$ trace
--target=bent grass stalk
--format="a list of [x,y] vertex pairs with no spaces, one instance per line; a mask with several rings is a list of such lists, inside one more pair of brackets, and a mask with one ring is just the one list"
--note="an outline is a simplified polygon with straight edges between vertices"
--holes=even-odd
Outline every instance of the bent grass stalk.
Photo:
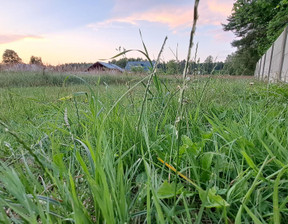
[[[139,128],[140,124],[144,109],[144,106],[146,102],[148,92],[150,88],[151,83],[153,78],[154,77],[157,70],[157,66],[160,60],[160,58],[167,40],[167,37],[165,37],[164,41],[158,55],[157,60],[154,66],[153,65],[153,70],[152,70],[148,80],[147,83],[143,98],[142,102],[139,116],[137,124],[137,132],[136,139],[137,137],[139,132]],[[143,46],[147,52],[146,47],[143,41]],[[151,61],[150,58],[149,61]]]
[[[194,43],[193,41],[196,30],[197,21],[199,16],[198,13],[198,7],[200,0],[195,0],[194,5],[194,15],[192,28],[190,33],[190,37],[188,50],[187,57],[182,77],[183,79],[182,83],[182,87],[180,89],[179,99],[178,101],[179,103],[177,112],[177,116],[175,120],[175,125],[177,128],[177,133],[176,137],[177,145],[177,152],[176,150],[177,155],[176,156],[177,160],[176,165],[177,163],[176,169],[176,173],[178,172],[179,168],[179,162],[180,158],[179,153],[181,141],[181,137],[182,133],[181,133],[184,110],[183,105],[184,107],[184,95],[187,84],[187,80],[186,80],[188,72],[188,68],[191,55],[191,53]],[[176,174],[176,180],[174,196],[174,209],[176,205],[176,195],[177,187],[176,189],[178,179]]]
[[[157,67],[160,61],[160,58],[164,49],[164,47],[168,38],[166,36],[160,50],[155,64],[152,68],[152,70],[150,74],[150,76],[147,76],[142,79],[130,88],[119,98],[118,99],[110,109],[103,120],[103,124],[104,124],[107,118],[117,105],[124,97],[145,80],[148,79],[142,102],[140,113],[137,125],[137,130],[139,130],[139,127],[143,112],[144,108],[144,104],[145,104],[148,92],[149,91],[152,80],[157,70]],[[144,55],[150,63],[152,66],[153,64],[150,58],[146,47],[144,42],[142,38],[142,34],[140,30],[139,31],[142,42],[145,52],[142,51],[137,49],[137,50],[134,49],[130,50],[126,50],[115,56],[111,58],[111,59],[115,58],[132,51],[137,51]]]
[[157,159],[163,164],[171,170],[177,174],[188,182],[192,185],[198,190],[200,191],[203,189],[200,187],[190,179],[186,176],[180,172],[178,171],[172,166],[166,162],[164,161],[159,157]]

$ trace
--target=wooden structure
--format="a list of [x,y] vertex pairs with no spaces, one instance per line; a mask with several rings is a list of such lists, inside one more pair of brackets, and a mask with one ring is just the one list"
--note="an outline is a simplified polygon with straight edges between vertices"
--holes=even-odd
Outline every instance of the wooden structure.
[[114,64],[102,62],[97,62],[95,63],[88,68],[87,71],[94,71],[92,70],[105,71],[109,70],[113,71],[124,72],[125,70],[118,66]]

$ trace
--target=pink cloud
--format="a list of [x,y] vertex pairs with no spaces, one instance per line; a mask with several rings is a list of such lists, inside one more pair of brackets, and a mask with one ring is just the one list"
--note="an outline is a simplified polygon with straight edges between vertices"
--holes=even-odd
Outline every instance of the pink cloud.
[[4,44],[13,42],[25,39],[43,39],[43,37],[34,35],[27,35],[11,34],[0,34],[0,44]]
[[232,7],[231,0],[210,0],[206,2],[210,12],[221,14],[226,17],[230,14],[231,14]]
[[216,41],[225,42],[225,43],[230,42],[234,39],[234,35],[231,33],[224,32],[218,31],[218,33],[215,33],[214,36],[213,36]]
[[215,41],[219,42],[223,42],[225,43],[230,42],[235,38],[233,34],[234,33],[228,32],[222,32],[224,31],[220,28],[218,29],[209,30],[207,34],[205,35],[208,36],[212,36]]
[[[135,9],[130,11],[134,12],[129,15],[115,17],[104,21],[88,25],[88,27],[96,29],[113,27],[117,23],[124,23],[134,25],[138,25],[142,21],[164,24],[174,31],[178,28],[183,28],[191,26],[193,17],[193,5],[190,4],[185,6],[174,5],[170,5],[166,4],[166,5],[157,6],[138,13]],[[219,25],[226,20],[227,17],[231,12],[232,5],[231,0],[226,0],[222,1],[218,0],[210,0],[212,1],[207,1],[202,4],[200,2],[199,12],[200,18],[199,16],[198,26],[205,25]]]
[[101,22],[88,24],[87,27],[92,29],[97,30],[104,28],[114,28],[112,29],[118,28],[122,28],[123,26],[119,25],[122,23],[134,25],[137,25],[137,22],[133,19],[129,17],[125,18],[115,18],[106,20]]

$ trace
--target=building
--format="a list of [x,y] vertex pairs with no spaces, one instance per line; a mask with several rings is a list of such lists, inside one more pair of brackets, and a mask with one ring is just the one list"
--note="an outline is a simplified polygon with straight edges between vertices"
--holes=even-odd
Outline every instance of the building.
[[118,66],[114,64],[102,62],[97,62],[95,63],[88,68],[87,71],[94,71],[92,70],[105,71],[109,70],[113,71],[124,72],[125,70]]
[[[132,71],[133,67],[138,68],[143,68],[143,71],[149,71],[152,67],[149,61],[128,61],[125,67],[125,70],[128,71]],[[154,67],[155,62],[152,62],[153,64]]]

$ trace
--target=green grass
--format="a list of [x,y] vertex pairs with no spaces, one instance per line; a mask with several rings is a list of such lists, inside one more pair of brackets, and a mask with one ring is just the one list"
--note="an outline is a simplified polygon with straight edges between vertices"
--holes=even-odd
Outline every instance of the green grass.
[[83,84],[83,81],[76,77],[80,77],[85,79],[85,81],[92,85],[95,85],[99,83],[104,84],[119,84],[134,83],[142,77],[133,75],[126,73],[121,74],[119,73],[111,74],[103,72],[99,73],[79,72],[52,72],[46,71],[43,73],[42,71],[36,72],[22,71],[24,72],[10,72],[0,71],[0,88],[23,87],[30,87],[53,86],[61,86],[66,85],[66,86]]
[[[170,79],[154,80],[143,102],[146,86],[140,84],[133,89],[133,85],[140,79],[122,77],[123,82],[114,82],[115,78],[103,85],[102,78],[84,77],[87,83],[77,78],[74,84],[63,85],[64,75],[56,86],[49,82],[37,86],[32,74],[25,74],[32,79],[24,85],[10,84],[0,90],[0,119],[3,123],[0,127],[0,222],[7,223],[93,223],[274,223],[282,223],[288,220],[287,197],[288,182],[287,175],[288,154],[287,85],[269,85],[257,82],[253,85],[248,85],[251,80],[241,79],[225,79],[197,78],[187,83],[180,129],[181,139],[177,143],[177,115],[179,89],[178,84]],[[124,93],[124,97],[117,101]]]

